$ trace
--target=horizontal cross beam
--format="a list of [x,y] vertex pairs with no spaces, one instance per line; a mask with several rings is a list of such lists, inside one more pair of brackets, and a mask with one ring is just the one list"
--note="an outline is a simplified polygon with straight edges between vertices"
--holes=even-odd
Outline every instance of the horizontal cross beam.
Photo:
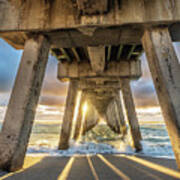
[[9,0],[7,1],[1,1],[0,10],[0,37],[4,38],[9,43],[14,47],[19,49],[23,49],[26,36],[32,33],[41,33],[49,37],[52,45],[59,48],[62,47],[94,46],[99,45],[110,45],[124,43],[126,44],[131,43],[140,44],[143,32],[146,27],[163,26],[169,27],[171,37],[173,41],[180,41],[180,0],[174,0],[171,2],[168,0],[155,0],[151,1],[137,0],[126,1],[128,0],[121,0],[121,8],[116,3],[116,6],[109,7],[108,13],[102,14],[98,14],[89,16],[84,14],[79,14],[78,8],[74,8],[72,1],[60,0],[47,1],[37,0],[35,1],[37,2]]
[[129,61],[125,60],[124,60],[117,62],[113,62],[113,61],[108,63],[106,69],[102,72],[98,74],[97,74],[93,71],[89,62],[85,61],[84,62],[82,61],[81,63],[75,62],[70,63],[66,61],[64,62],[59,62],[58,67],[58,78],[61,80],[66,79],[70,79],[97,78],[124,78],[122,77],[131,78],[139,78],[141,75],[141,62],[137,60],[133,60]]

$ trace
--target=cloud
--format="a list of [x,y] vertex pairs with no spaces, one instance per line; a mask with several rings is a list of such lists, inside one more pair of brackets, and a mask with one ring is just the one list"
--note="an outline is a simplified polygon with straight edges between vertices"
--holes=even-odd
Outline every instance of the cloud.
[[[0,38],[0,98],[1,96],[0,102],[0,106],[8,103],[9,98],[13,85],[18,68],[22,52],[14,49],[2,40]],[[68,83],[64,83],[60,82],[57,78],[57,67],[58,61],[53,57],[49,55],[49,59],[42,88],[41,95],[39,103],[43,105],[54,106],[64,106],[68,87]],[[148,106],[157,106],[158,104],[157,98],[155,90],[151,76],[146,59],[145,54],[143,54],[141,58],[142,62],[142,66],[143,76],[138,80],[131,83],[136,105],[139,107]],[[180,43],[176,43],[175,46],[176,51],[180,59]]]
[[55,120],[61,122],[63,117],[64,112],[64,108],[60,107],[52,107],[48,105],[49,106],[43,105],[38,105],[36,112],[36,115],[35,119],[38,120],[49,120],[47,121],[52,120],[50,121]]
[[132,81],[131,85],[133,93],[135,103],[137,107],[144,107],[157,106],[159,105],[158,102],[156,93],[152,79],[150,71],[148,65],[145,55],[144,53],[141,57],[142,67],[142,77],[138,80]]
[[43,84],[41,95],[39,103],[44,105],[55,106],[64,106],[67,93],[68,85],[68,83],[64,83],[60,82],[57,78],[57,66],[58,62],[57,61],[54,57],[50,56],[49,57],[48,63],[45,75],[45,78]]
[[19,50],[19,51],[16,50],[10,46],[1,39],[0,40],[0,92],[10,92],[12,88],[15,78],[19,64],[22,51]]
[[[10,94],[13,87],[13,86],[20,62],[21,57],[22,55],[22,51],[16,50],[10,46],[4,41],[0,38],[0,97],[1,97],[0,101],[0,105],[7,105],[9,100]],[[43,84],[41,94],[40,101],[38,101],[42,104],[48,105],[64,105],[65,99],[65,98],[67,91],[68,84],[60,82],[57,78],[57,61],[54,57],[50,56],[49,57],[48,63],[47,67]]]
[[175,49],[179,62],[180,65],[180,42],[175,42],[177,43],[173,43]]
[[52,96],[48,95],[49,96],[42,95],[40,98],[39,104],[43,105],[56,106],[64,106],[65,104],[65,98],[66,100],[65,96],[54,96],[50,95]]

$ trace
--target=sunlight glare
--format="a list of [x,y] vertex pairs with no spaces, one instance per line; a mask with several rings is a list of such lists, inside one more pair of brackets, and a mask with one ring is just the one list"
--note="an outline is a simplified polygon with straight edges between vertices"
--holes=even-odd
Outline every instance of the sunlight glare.
[[85,104],[83,106],[83,114],[87,114],[86,113],[88,109],[88,106],[86,101]]
[[119,176],[124,180],[130,180],[130,178],[122,172],[116,167],[101,155],[99,153],[97,156],[110,168]]
[[122,156],[137,163],[141,164],[149,168],[151,168],[162,173],[164,173],[168,175],[176,178],[180,178],[180,173],[172,169],[170,169],[166,167],[156,164],[147,160],[145,160],[141,158],[134,156],[120,155],[121,156]]
[[74,114],[72,122],[72,127],[71,136],[71,140],[73,137],[75,132],[76,122],[77,124],[77,119],[79,111],[80,103],[81,99],[82,91],[78,91],[76,102]]
[[77,142],[79,142],[81,137],[83,133],[84,124],[85,120],[88,107],[87,102],[85,102],[82,109],[82,123],[80,128],[80,132],[78,138],[77,137]]
[[75,157],[71,157],[71,158],[68,162],[60,175],[59,174],[58,180],[66,180],[67,179],[71,169],[74,161],[75,159]]

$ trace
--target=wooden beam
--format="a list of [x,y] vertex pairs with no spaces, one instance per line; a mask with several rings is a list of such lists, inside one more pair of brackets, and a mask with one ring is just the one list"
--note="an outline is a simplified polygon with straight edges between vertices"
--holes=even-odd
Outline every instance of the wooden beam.
[[134,60],[131,61],[123,60],[122,61],[116,62],[113,61],[108,63],[108,64],[105,71],[104,69],[104,72],[98,74],[93,71],[92,70],[91,66],[87,61],[83,61],[80,63],[74,62],[70,63],[66,62],[59,62],[58,69],[58,77],[59,79],[63,79],[81,78],[120,78],[124,77],[135,78],[139,78],[141,75],[141,70],[140,61]]
[[66,105],[63,120],[61,130],[60,139],[58,149],[64,150],[69,148],[69,141],[71,133],[72,126],[72,122],[74,114],[76,102],[77,90],[78,84],[76,80],[71,80],[69,85],[68,94],[66,98]]
[[92,69],[92,70],[98,74],[103,72],[105,67],[105,47],[103,46],[99,46],[97,47],[89,47],[87,48],[89,56]]
[[180,68],[178,59],[176,54],[167,28],[155,28],[151,29],[145,31],[142,41],[147,57],[150,69],[152,75],[159,101],[163,114],[172,145],[178,166],[180,170]]
[[48,54],[50,46],[48,42],[44,36],[38,36],[27,40],[25,45],[23,54],[18,72],[9,103],[5,118],[0,136],[0,169],[4,169],[10,171],[14,171],[22,168],[27,147],[33,123],[36,109],[41,89],[43,79],[48,58]]

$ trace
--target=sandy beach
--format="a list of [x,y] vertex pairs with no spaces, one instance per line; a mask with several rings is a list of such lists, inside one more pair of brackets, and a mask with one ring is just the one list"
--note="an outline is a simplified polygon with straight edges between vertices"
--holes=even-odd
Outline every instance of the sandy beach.
[[99,180],[131,180],[165,180],[180,179],[180,174],[177,170],[175,160],[171,159],[153,158],[149,157],[125,155],[107,155],[85,156],[62,157],[52,156],[28,156],[26,157],[23,169],[17,172],[13,173],[0,172],[0,179],[3,180],[63,180],[94,180],[92,179]]

